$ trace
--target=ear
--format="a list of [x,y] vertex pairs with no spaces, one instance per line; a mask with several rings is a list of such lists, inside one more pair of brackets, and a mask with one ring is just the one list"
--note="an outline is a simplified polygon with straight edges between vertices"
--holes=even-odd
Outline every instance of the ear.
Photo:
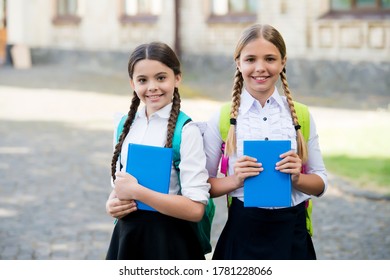
[[282,60],[282,70],[285,68],[287,60],[287,56],[285,56]]
[[178,87],[182,79],[182,75],[180,74],[176,75],[175,76],[175,87]]
[[237,71],[238,69],[241,73],[240,64],[240,60],[238,59],[235,60]]

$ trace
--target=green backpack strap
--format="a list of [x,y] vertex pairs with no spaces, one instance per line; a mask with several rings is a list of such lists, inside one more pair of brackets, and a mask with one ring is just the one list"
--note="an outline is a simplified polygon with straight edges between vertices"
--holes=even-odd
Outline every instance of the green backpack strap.
[[[301,130],[306,143],[308,142],[310,134],[310,116],[309,111],[307,106],[301,103],[294,101],[294,107],[296,111],[299,123],[301,126]],[[312,217],[312,210],[313,204],[312,199],[310,199],[306,201],[306,226],[308,231],[311,236],[313,236],[314,230],[313,232]]]
[[[294,101],[294,107],[295,107],[298,119],[301,126],[301,130],[305,139],[305,141],[308,141],[310,133],[310,118],[309,111],[307,106],[301,103]],[[230,114],[231,104],[230,102],[223,104],[220,110],[219,128],[221,137],[224,142],[226,141],[228,132],[230,127],[230,123],[229,122],[230,118]]]
[[191,121],[191,118],[183,112],[181,111],[180,110],[177,120],[175,128],[172,142],[173,154],[173,163],[176,170],[179,170],[180,158],[180,150],[181,140],[182,130],[185,124],[186,124]]
[[122,133],[124,126],[125,121],[126,121],[128,116],[127,115],[123,115],[117,127],[116,139],[116,143],[120,142],[119,141],[119,138]]
[[307,106],[301,103],[294,101],[294,107],[296,111],[299,123],[301,126],[301,130],[303,135],[306,142],[309,140],[310,132],[310,116],[309,111]]
[[[191,121],[191,118],[184,113],[185,112],[180,111],[178,117],[175,128],[172,142],[173,154],[173,162],[176,169],[178,170],[180,161],[180,154],[181,134],[182,130],[184,126],[184,125]],[[125,121],[126,121],[128,116],[124,115],[121,119],[117,127],[116,141],[119,142],[119,138],[122,133]]]
[[230,118],[231,102],[230,102],[223,104],[220,110],[219,128],[221,137],[224,143],[225,142],[226,142],[227,137],[230,126]]

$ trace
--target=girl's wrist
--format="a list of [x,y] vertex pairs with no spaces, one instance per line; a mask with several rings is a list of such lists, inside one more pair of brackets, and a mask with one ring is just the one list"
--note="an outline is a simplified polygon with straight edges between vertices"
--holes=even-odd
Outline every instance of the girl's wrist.
[[138,200],[142,201],[143,199],[143,195],[144,193],[147,188],[146,188],[138,183],[137,183],[132,186],[133,190],[132,200]]
[[301,186],[301,182],[300,182],[302,177],[301,174],[301,173],[299,174],[293,174],[291,177],[291,179],[293,187],[298,188],[299,188],[300,184]]
[[234,178],[232,178],[234,190],[239,188],[243,186],[244,182],[244,181],[239,178],[236,174],[233,174],[232,177]]

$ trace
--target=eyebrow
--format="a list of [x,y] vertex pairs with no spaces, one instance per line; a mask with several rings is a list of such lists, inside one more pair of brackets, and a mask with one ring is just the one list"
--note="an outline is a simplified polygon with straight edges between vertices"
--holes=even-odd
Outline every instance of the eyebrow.
[[167,75],[167,72],[160,72],[156,74],[154,75],[156,76],[163,75]]
[[[159,72],[155,74],[154,77],[156,77],[162,75],[167,75],[167,72]],[[139,75],[135,77],[137,79],[141,78],[145,78],[148,76],[146,75]]]

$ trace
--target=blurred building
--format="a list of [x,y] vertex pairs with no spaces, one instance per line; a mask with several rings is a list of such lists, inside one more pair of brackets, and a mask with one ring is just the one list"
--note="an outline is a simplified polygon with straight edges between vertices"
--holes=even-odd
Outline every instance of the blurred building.
[[[28,0],[0,0],[0,7],[6,7],[0,15],[3,19],[0,23],[0,40],[6,40],[6,45],[11,46],[19,44],[27,45],[31,50],[34,64],[78,52],[79,55],[89,52],[118,53],[129,53],[137,44],[157,40],[163,41],[171,45],[188,65],[201,68],[209,64],[213,71],[218,71],[219,61],[224,67],[230,63],[236,42],[243,28],[255,22],[268,23],[276,27],[282,34],[286,42],[289,62],[288,74],[296,75],[298,80],[290,79],[292,86],[299,86],[303,89],[316,90],[316,86],[321,85],[332,91],[332,82],[338,83],[340,93],[345,87],[354,91],[366,91],[371,86],[380,93],[389,94],[390,40],[390,0],[195,0]],[[297,77],[306,77],[304,82]],[[0,43],[0,48],[4,49],[4,43]]]

